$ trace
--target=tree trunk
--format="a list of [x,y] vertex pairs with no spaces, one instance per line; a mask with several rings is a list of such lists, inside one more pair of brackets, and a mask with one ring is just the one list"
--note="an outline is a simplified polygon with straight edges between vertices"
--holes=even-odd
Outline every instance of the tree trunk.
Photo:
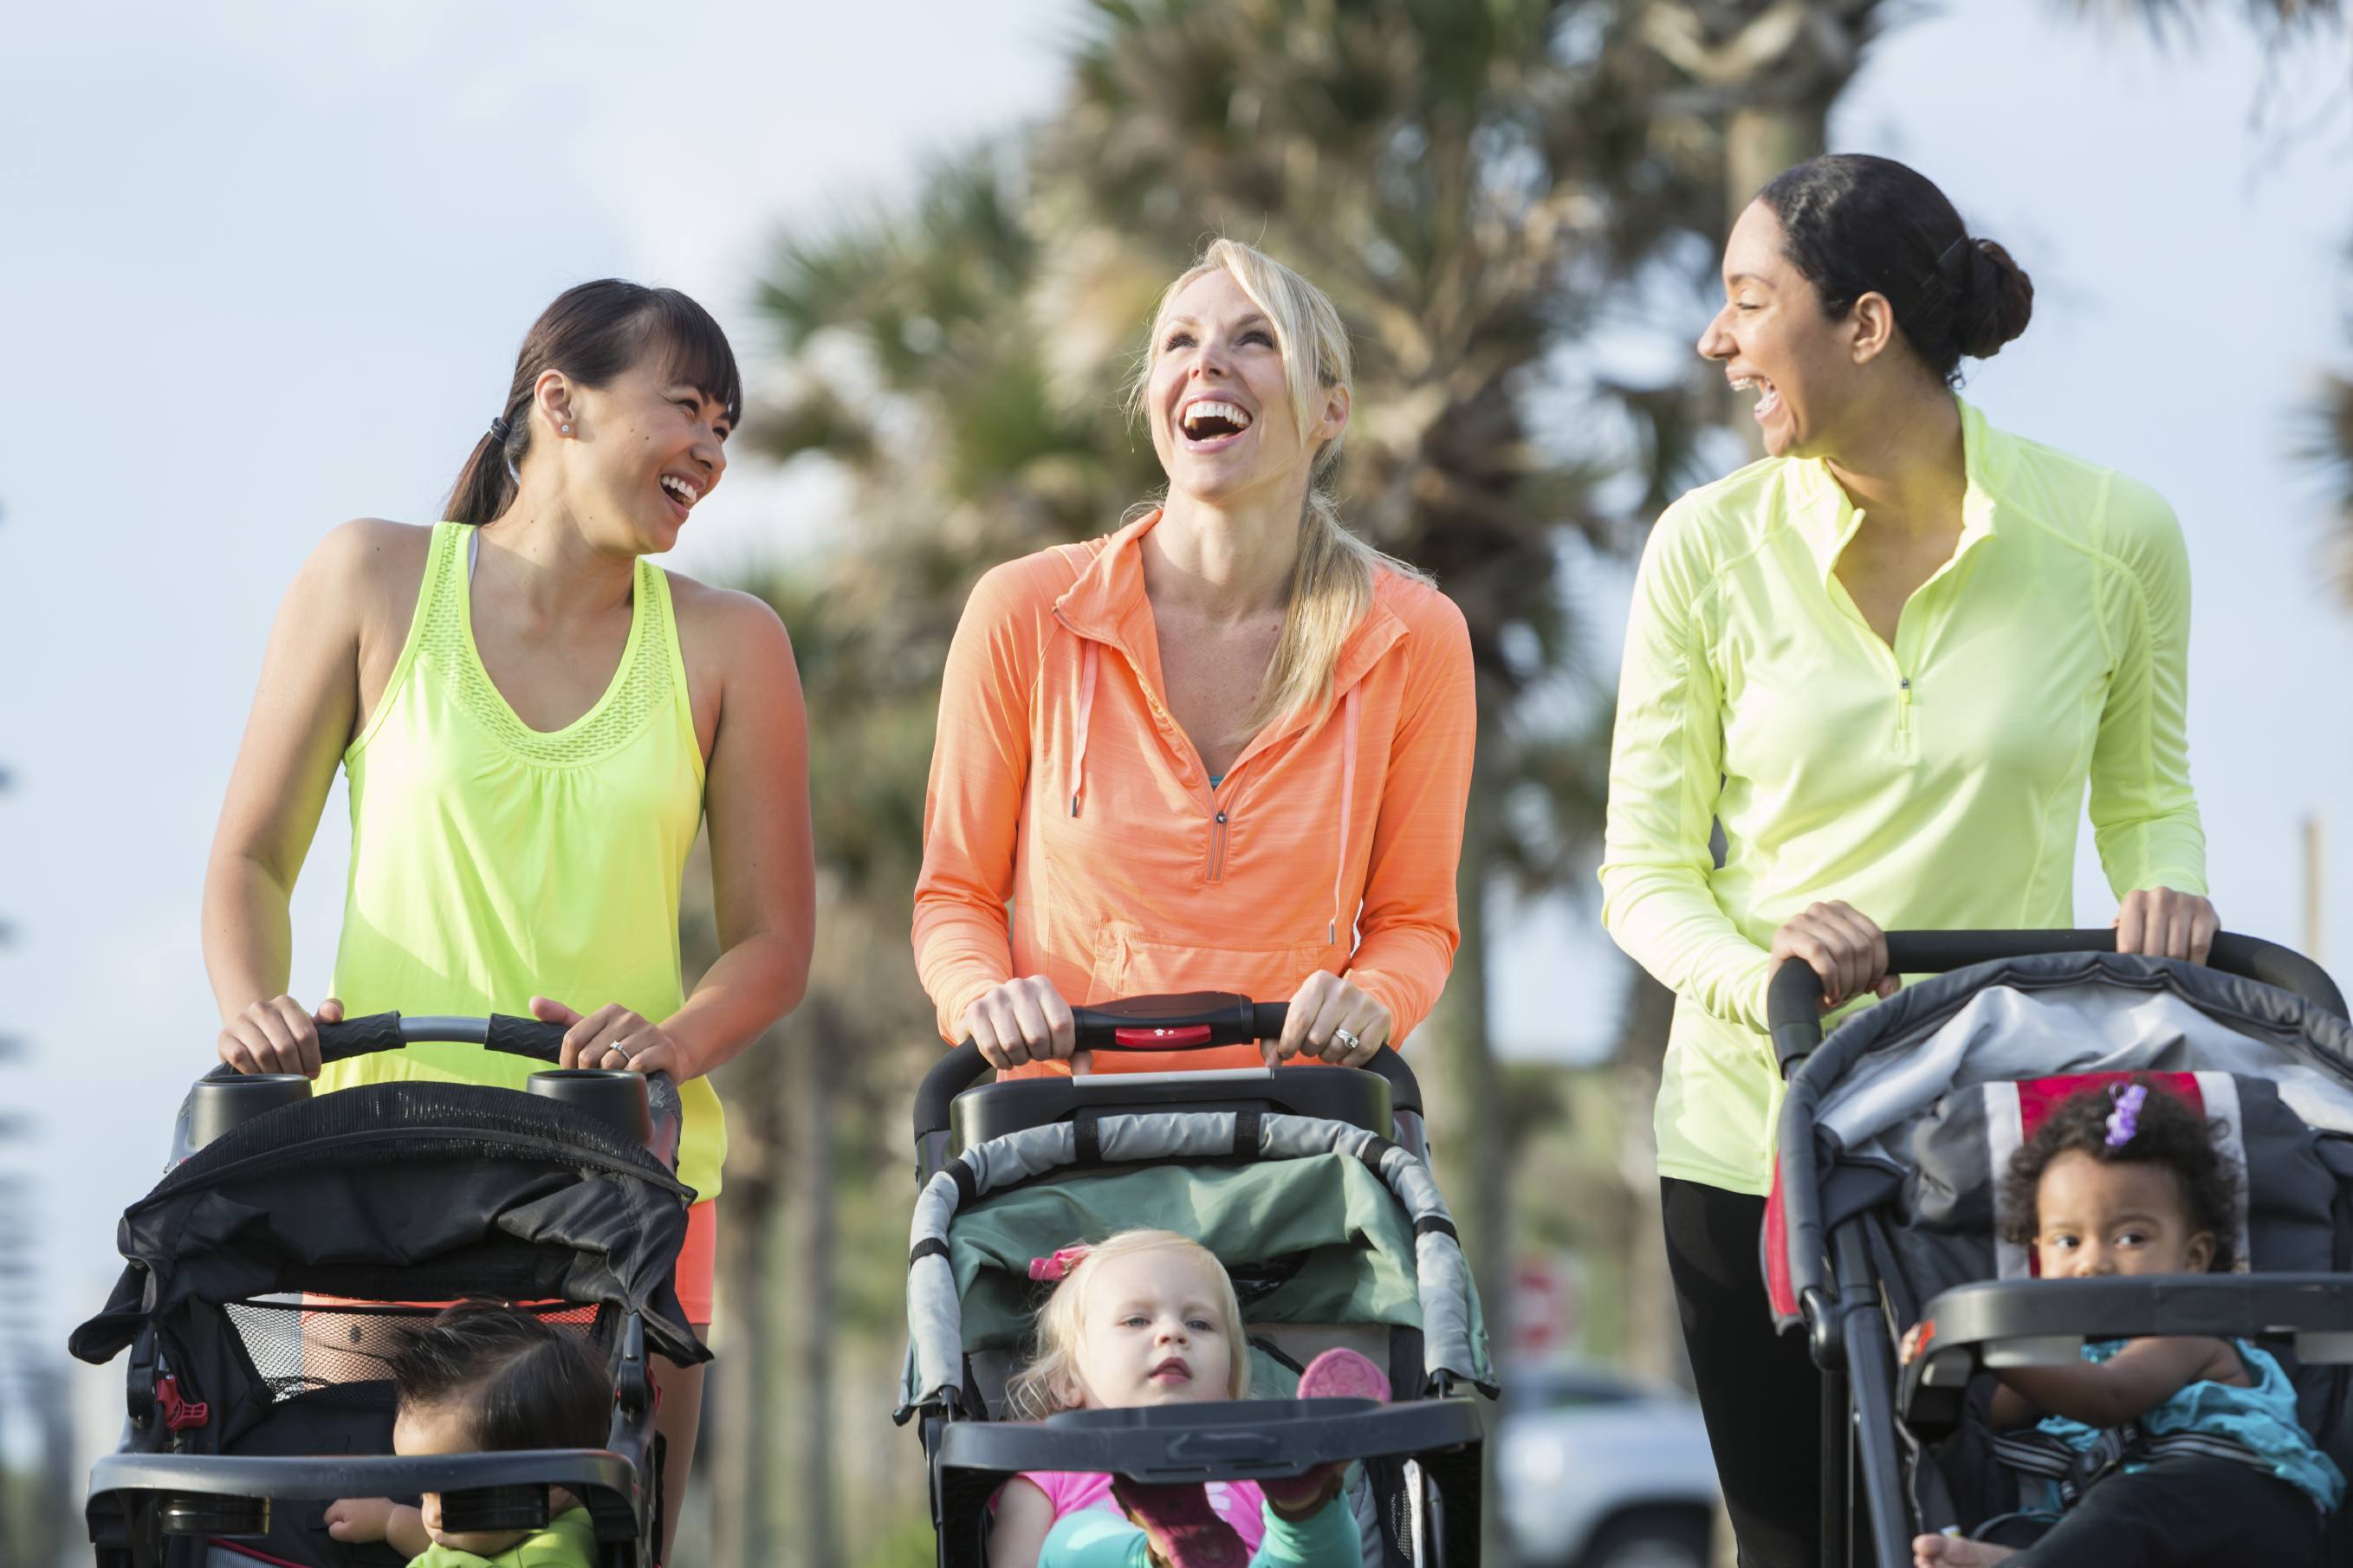
[[1673,1007],[1673,994],[1630,962],[1631,975],[1610,1070],[1618,1087],[1620,1113],[1620,1170],[1628,1197],[1621,1237],[1626,1270],[1625,1356],[1630,1366],[1645,1375],[1691,1388],[1691,1379],[1665,1259],[1652,1116]]
[[[1504,1121],[1501,1076],[1491,1032],[1485,892],[1491,884],[1498,801],[1492,787],[1474,771],[1458,870],[1458,912],[1461,938],[1452,970],[1433,1020],[1446,1068],[1425,1096],[1433,1132],[1433,1159],[1443,1170],[1443,1185],[1481,1299],[1495,1356],[1509,1350],[1513,1245],[1507,1188],[1510,1156],[1501,1131]],[[1482,1499],[1483,1562],[1492,1566],[1513,1562],[1498,1510],[1494,1467],[1491,1462]],[[1489,756],[1503,743],[1501,736],[1482,734],[1480,747]]]
[[719,1568],[760,1568],[776,1561],[776,1544],[768,1500],[773,1494],[776,1373],[774,1345],[778,1319],[774,1308],[771,1238],[778,1223],[776,1171],[782,1150],[781,1031],[770,1031],[733,1066],[726,1083],[731,1108],[727,1188],[728,1223],[720,1229],[716,1265],[720,1296],[729,1306],[723,1358],[707,1387],[713,1438],[702,1456],[712,1476],[713,1554]]
[[785,1079],[788,1087],[787,1125],[792,1129],[786,1211],[789,1215],[786,1278],[791,1384],[782,1423],[788,1433],[791,1521],[781,1559],[795,1568],[839,1568],[840,1558],[835,1508],[834,1358],[837,1349],[838,1247],[833,1089],[836,1052],[855,1047],[832,997],[820,994],[810,996],[797,1014],[786,1052]]
[[1818,156],[1825,151],[1829,98],[1793,103],[1763,102],[1736,108],[1730,112],[1725,131],[1725,171],[1726,184],[1726,233],[1766,184],[1783,170]]

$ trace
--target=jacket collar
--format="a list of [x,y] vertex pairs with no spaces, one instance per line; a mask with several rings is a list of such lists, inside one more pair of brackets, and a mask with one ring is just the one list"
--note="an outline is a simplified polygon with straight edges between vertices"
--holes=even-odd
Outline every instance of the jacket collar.
[[[1998,532],[2002,508],[1998,492],[2005,488],[2016,460],[2016,438],[1992,427],[1975,406],[1957,396],[1963,437],[1966,487],[1963,500],[1964,526],[1953,553],[1956,562],[1975,543]],[[1791,518],[1826,584],[1863,517],[1821,458],[1790,464]]]
[[[1119,649],[1129,660],[1155,695],[1166,699],[1156,634],[1145,589],[1140,547],[1143,536],[1159,522],[1162,513],[1156,509],[1111,534],[1074,583],[1054,603],[1055,616],[1071,632]],[[1404,622],[1383,601],[1377,587],[1372,606],[1343,644],[1335,670],[1335,700],[1356,684],[1408,631]],[[1243,757],[1301,728],[1318,714],[1302,710],[1268,727],[1244,750]]]

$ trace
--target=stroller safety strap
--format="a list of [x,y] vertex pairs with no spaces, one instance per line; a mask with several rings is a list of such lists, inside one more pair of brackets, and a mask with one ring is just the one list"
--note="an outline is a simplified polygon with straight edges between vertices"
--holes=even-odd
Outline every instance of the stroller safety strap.
[[2073,1509],[2085,1491],[2125,1464],[2147,1464],[2162,1458],[2192,1456],[2226,1459],[2271,1474],[2274,1462],[2255,1450],[2229,1438],[2207,1433],[2185,1432],[2152,1437],[2136,1424],[2103,1430],[2087,1449],[2079,1450],[2056,1436],[2032,1428],[1997,1436],[1992,1446],[1997,1458],[2014,1470],[2054,1482],[2063,1508]]

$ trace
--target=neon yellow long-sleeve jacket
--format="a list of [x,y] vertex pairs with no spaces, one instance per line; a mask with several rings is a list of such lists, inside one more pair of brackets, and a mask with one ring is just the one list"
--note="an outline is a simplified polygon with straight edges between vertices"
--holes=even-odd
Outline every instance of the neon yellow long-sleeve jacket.
[[[1742,1192],[1764,1193],[1780,1081],[1764,1030],[1769,943],[1777,928],[1817,900],[1843,900],[1886,929],[2044,928],[2073,925],[2072,864],[2086,790],[2098,848],[2111,888],[2205,891],[2203,835],[2188,773],[2185,731],[2189,587],[2186,551],[2172,510],[2153,491],[2112,471],[1993,429],[1964,402],[1965,526],[1953,557],[1905,604],[1893,647],[1868,626],[1833,570],[1862,517],[1820,460],[1767,459],[1683,497],[1660,519],[1642,557],[1628,630],[1613,745],[1602,880],[1604,922],[1620,945],[1678,995],[1656,1121],[1660,1173]],[[1715,866],[1709,829],[1721,821],[1727,856]]]

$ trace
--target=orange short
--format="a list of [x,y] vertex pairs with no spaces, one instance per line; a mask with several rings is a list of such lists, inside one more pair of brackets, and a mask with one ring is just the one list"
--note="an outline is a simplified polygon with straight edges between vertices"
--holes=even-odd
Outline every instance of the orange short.
[[701,1334],[712,1321],[716,1246],[715,1198],[693,1204],[689,1209],[687,1231],[676,1268],[675,1288],[689,1323]]
[[[712,1321],[716,1242],[715,1198],[690,1205],[687,1230],[676,1267],[674,1285],[689,1324],[702,1336]],[[346,1305],[387,1305],[305,1292],[302,1299],[306,1321],[311,1312]],[[425,1308],[440,1308],[452,1304],[446,1301],[387,1303]]]

